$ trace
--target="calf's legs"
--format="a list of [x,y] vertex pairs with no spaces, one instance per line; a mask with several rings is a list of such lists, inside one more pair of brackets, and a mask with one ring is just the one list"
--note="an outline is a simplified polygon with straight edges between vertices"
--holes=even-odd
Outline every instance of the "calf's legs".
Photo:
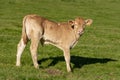
[[[39,66],[37,60],[37,50],[39,43],[40,40],[39,37],[34,35],[33,37],[32,35],[31,42],[30,49],[33,62],[35,68],[39,68]],[[17,49],[17,53],[16,66],[20,66],[21,63],[20,62],[22,53],[26,45],[23,40],[22,37],[18,45]],[[64,55],[64,56],[66,63],[66,67],[68,72],[71,72],[70,61],[70,50],[66,48],[63,49]]]
[[[31,35],[32,37],[31,36],[31,41],[30,50],[33,62],[35,68],[39,68],[37,60],[37,50],[39,42],[39,35],[37,32],[35,35],[35,33]],[[21,62],[20,63],[21,57],[21,56],[27,43],[25,44],[23,40],[23,39],[22,37],[19,43],[18,42],[17,52],[16,65],[16,66],[20,66]]]

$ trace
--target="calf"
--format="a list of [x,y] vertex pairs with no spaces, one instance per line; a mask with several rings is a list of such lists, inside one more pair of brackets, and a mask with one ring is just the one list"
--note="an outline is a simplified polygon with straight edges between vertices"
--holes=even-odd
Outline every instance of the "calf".
[[86,25],[91,25],[92,23],[92,19],[90,19],[84,20],[84,19],[79,17],[74,20],[66,22],[58,23],[54,22],[40,16],[36,15],[28,15],[24,17],[23,22],[22,34],[20,42],[18,44],[17,51],[17,55],[16,66],[20,66],[20,63],[21,55],[28,41],[31,40],[30,49],[32,57],[32,58],[35,68],[39,68],[39,66],[37,60],[37,50],[39,42],[43,45],[46,44],[51,44],[59,48],[63,51],[65,60],[66,62],[67,71],[69,72],[71,71],[70,64],[70,49],[72,49],[77,43],[79,39],[79,38],[83,33]]

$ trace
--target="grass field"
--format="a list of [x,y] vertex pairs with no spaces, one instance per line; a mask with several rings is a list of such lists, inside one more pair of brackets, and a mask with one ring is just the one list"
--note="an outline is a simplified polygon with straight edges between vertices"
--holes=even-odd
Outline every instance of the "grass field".
[[[33,0],[0,0],[0,80],[120,80],[120,27],[120,0]],[[55,47],[50,45],[47,45],[43,47],[40,44],[38,52],[38,57],[40,68],[41,69],[34,69],[29,48],[30,43],[29,42],[22,56],[22,65],[21,67],[17,67],[15,66],[16,56],[16,51],[17,45],[20,39],[21,34],[22,22],[22,18],[28,14],[37,14],[47,18],[58,22],[71,20],[78,16],[81,16],[85,18],[85,19],[90,18],[94,21],[91,27],[87,27],[85,32],[83,36],[81,38],[79,42],[71,51],[71,63],[73,71],[72,73],[67,73],[64,59],[62,51]]]

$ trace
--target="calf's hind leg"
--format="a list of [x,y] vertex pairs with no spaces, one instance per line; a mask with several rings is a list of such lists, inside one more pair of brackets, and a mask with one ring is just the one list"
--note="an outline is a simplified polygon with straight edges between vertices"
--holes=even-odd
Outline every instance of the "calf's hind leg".
[[23,39],[22,37],[19,43],[18,42],[17,51],[17,56],[16,54],[17,57],[16,62],[16,66],[20,66],[21,62],[20,64],[21,56],[26,45],[23,40]]
[[39,43],[40,40],[38,35],[33,35],[31,39],[31,42],[30,49],[33,62],[35,68],[39,68],[39,66],[37,60],[37,50]]

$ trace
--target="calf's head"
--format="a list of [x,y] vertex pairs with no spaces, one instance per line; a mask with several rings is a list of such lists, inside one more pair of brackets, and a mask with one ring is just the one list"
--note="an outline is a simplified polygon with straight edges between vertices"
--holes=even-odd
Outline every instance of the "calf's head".
[[74,20],[72,21],[69,21],[70,24],[72,24],[72,28],[74,29],[77,34],[82,35],[84,32],[85,26],[90,26],[92,24],[93,20],[92,19],[88,19],[84,20],[85,19],[79,17]]

